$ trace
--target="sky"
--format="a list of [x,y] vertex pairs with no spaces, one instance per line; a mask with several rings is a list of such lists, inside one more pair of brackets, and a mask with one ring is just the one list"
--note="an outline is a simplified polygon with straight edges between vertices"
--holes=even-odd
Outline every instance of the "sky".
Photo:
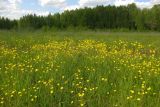
[[123,5],[127,5],[133,3],[134,3],[140,8],[150,8],[154,5],[156,4],[160,4],[160,0],[0,0],[0,16],[7,17],[11,19],[18,19],[23,16],[27,14],[34,14],[34,13],[38,15],[47,15],[50,13],[54,14],[55,13],[60,12],[60,13],[66,10],[70,10],[78,8],[89,7],[94,7],[98,5],[114,5],[118,6]]

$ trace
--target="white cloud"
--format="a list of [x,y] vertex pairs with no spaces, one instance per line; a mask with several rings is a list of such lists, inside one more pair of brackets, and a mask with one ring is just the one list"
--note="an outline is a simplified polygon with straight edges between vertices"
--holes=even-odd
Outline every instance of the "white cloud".
[[64,10],[72,10],[85,7],[94,7],[98,5],[107,5],[111,4],[112,5],[113,4],[115,0],[79,0],[77,5],[71,5],[64,8]]
[[67,4],[66,0],[39,0],[40,5],[43,6],[51,6],[59,8],[63,8],[63,7],[67,6]]
[[117,6],[123,5],[127,5],[135,2],[134,0],[116,0],[114,4]]
[[136,5],[140,8],[151,8],[153,6],[151,2],[136,2]]
[[47,15],[50,13],[47,11],[43,11],[33,10],[29,10],[21,9],[20,6],[21,2],[24,2],[21,0],[0,0],[0,16],[7,17],[11,19],[17,19],[27,14],[34,14],[34,13],[38,15]]
[[153,5],[156,4],[160,4],[160,0],[151,0],[151,2]]
[[111,4],[109,5],[114,5],[118,6],[132,4],[130,3],[134,3],[140,8],[150,8],[154,5],[156,4],[160,4],[160,0],[156,0],[144,1],[140,0],[142,1],[138,0],[79,0],[78,4],[76,5],[71,5],[64,8],[64,10],[72,10],[78,8],[82,8],[87,6],[88,7],[94,7],[98,5],[107,5]]
[[98,5],[105,5],[112,4],[114,0],[79,0],[79,2],[78,2],[81,8],[82,7],[87,6],[92,7]]
[[64,7],[63,10],[72,10],[79,9],[81,7],[78,5],[69,5],[71,6]]
[[11,16],[8,18],[12,18],[16,16],[17,16],[17,14],[13,14],[13,16],[10,15],[13,13],[17,13],[18,8],[19,10],[19,5],[21,2],[21,0],[0,0],[0,16],[6,17]]
[[24,10],[17,9],[12,11],[6,10],[0,11],[0,16],[7,17],[11,19],[18,19],[23,16],[27,14],[32,14],[41,15],[45,16],[49,14],[49,11],[44,11],[30,10],[26,10],[22,9]]
[[116,0],[114,4],[117,6],[123,5],[127,5],[133,3],[134,3],[140,8],[151,8],[153,6],[151,2],[152,1],[146,1],[145,3],[145,1],[131,0]]
[[16,9],[18,8],[18,4],[21,3],[21,0],[0,0],[0,10],[7,10],[5,9],[9,10]]

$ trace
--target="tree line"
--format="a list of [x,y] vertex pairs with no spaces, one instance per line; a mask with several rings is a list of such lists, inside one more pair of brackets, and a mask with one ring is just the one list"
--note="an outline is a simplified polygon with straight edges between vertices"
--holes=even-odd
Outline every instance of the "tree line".
[[37,16],[36,14],[32,15],[27,15],[22,17],[18,20],[11,20],[7,18],[1,17],[0,18],[0,29],[22,29],[31,28],[36,29],[47,28],[66,29],[70,27],[73,28],[78,28],[99,29],[120,29],[137,30],[141,31],[142,30],[147,30],[160,31],[160,5],[156,5],[150,9],[142,9],[138,8],[135,4],[128,4],[130,5],[117,7],[115,6],[98,6],[94,8],[89,8],[87,7],[79,9],[68,11],[64,11],[63,13],[59,13],[53,14],[55,15],[50,14],[47,16]]

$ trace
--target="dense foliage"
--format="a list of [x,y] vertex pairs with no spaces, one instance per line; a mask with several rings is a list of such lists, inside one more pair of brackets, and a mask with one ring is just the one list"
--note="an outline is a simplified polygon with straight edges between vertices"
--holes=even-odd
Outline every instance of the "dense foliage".
[[17,27],[17,21],[15,20],[11,20],[7,18],[2,18],[4,17],[1,18],[0,16],[0,29],[11,29]]
[[131,4],[127,6],[118,6],[120,7],[112,6],[98,6],[94,8],[85,8],[68,11],[62,12],[64,13],[59,13],[52,15],[50,14],[47,16],[27,15],[22,17],[18,20],[15,21],[3,18],[0,18],[0,29],[24,28],[31,28],[35,29],[46,28],[55,28],[59,29],[74,28],[79,28],[100,29],[118,29],[139,30],[149,30],[160,31],[160,5],[155,5],[153,8],[149,9],[139,9],[135,4]]

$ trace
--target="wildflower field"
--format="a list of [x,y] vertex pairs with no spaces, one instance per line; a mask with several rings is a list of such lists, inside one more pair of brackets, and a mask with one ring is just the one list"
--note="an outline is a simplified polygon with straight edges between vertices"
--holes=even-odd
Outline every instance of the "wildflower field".
[[106,33],[86,32],[82,33],[70,32],[57,32],[59,33],[51,32],[43,32],[28,33],[26,32],[22,33],[1,31],[0,34],[0,107],[160,107],[160,37],[160,33]]

